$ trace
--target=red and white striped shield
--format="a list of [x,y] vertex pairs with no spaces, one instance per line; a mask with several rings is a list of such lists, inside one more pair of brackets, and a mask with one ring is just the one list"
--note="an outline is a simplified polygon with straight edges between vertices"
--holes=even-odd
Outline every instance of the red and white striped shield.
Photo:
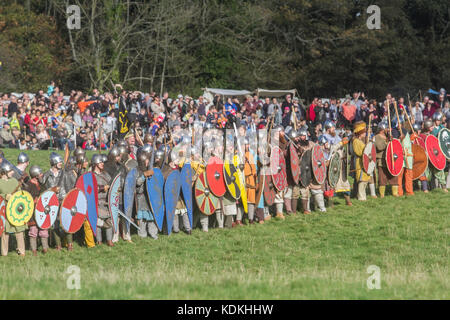
[[375,145],[371,142],[369,142],[366,146],[364,150],[363,157],[363,168],[365,172],[369,175],[372,175],[375,169],[376,165],[376,150]]
[[60,212],[60,216],[61,228],[68,233],[74,233],[78,231],[81,227],[83,223],[86,218],[87,210],[87,200],[84,192],[78,189],[72,189],[66,196],[62,203]]
[[48,190],[43,193],[39,198],[36,204],[35,213],[35,219],[37,226],[41,229],[49,229],[53,225],[56,220],[58,213],[59,206],[59,202],[55,192]]

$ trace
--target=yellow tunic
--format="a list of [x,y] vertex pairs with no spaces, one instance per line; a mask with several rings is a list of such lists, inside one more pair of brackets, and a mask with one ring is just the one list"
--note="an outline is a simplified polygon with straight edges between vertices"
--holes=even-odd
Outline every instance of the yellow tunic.
[[370,181],[370,176],[365,173],[363,169],[363,155],[365,146],[366,146],[364,142],[357,138],[355,138],[352,143],[354,154],[355,152],[356,160],[355,166],[356,172],[356,181],[361,182],[366,182]]

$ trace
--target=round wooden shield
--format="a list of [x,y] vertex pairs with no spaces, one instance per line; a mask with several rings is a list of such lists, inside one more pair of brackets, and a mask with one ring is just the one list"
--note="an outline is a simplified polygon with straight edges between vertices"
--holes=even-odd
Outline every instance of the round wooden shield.
[[198,207],[202,213],[209,216],[213,214],[219,205],[219,199],[211,192],[207,183],[206,173],[204,172],[198,175],[195,185],[195,197]]
[[223,168],[224,177],[225,183],[229,192],[233,198],[237,200],[240,198],[241,194],[239,186],[239,176],[236,168],[229,160],[225,160]]
[[37,226],[41,229],[49,229],[54,223],[58,215],[59,207],[59,201],[57,196],[55,192],[47,190],[40,196],[36,204],[35,213],[35,219]]
[[446,129],[448,128],[445,128],[441,129],[438,135],[439,145],[442,152],[446,158],[450,160],[450,130]]
[[341,165],[340,156],[338,152],[335,152],[333,156],[331,157],[328,170],[328,181],[331,187],[331,188],[335,188],[338,182],[340,176],[341,170]]
[[293,143],[290,143],[289,148],[289,156],[290,154],[289,160],[290,172],[291,170],[292,177],[296,185],[297,183],[298,185],[300,178],[300,162],[297,151]]
[[300,159],[300,165],[301,169],[300,176],[300,182],[302,186],[306,188],[310,185],[312,178],[312,171],[311,167],[312,151],[311,149],[304,151]]
[[426,150],[425,141],[421,136],[419,136],[415,139],[411,141],[413,142],[411,143],[419,145],[425,150]]
[[3,233],[5,228],[6,218],[6,202],[3,197],[0,196],[0,237],[1,237]]
[[386,150],[386,161],[388,170],[392,176],[397,176],[401,173],[403,166],[404,161],[403,150],[401,143],[398,139],[393,139],[388,145],[387,149]]
[[428,160],[426,152],[424,148],[417,144],[412,144],[413,159],[412,180],[416,180],[423,175],[428,166]]
[[314,177],[318,184],[323,184],[326,178],[326,162],[325,155],[324,155],[322,147],[318,145],[313,146],[311,162],[312,160],[312,172],[314,176]]
[[68,233],[74,233],[78,231],[81,227],[87,216],[86,217],[88,206],[87,199],[83,191],[76,189],[72,189],[66,196],[63,201],[60,210],[60,220],[61,226],[64,231]]
[[270,158],[270,166],[273,183],[275,187],[278,191],[283,191],[287,187],[286,164],[284,156],[282,150],[278,146],[274,146],[272,150]]
[[438,170],[444,170],[444,169],[446,165],[446,159],[439,146],[439,139],[432,135],[428,135],[425,141],[426,146],[426,150],[428,155],[429,160],[434,167]]
[[10,224],[17,227],[25,225],[32,217],[34,210],[34,202],[33,198],[29,192],[25,191],[18,191],[12,195],[7,204],[6,209],[6,217]]
[[223,161],[216,157],[211,157],[208,162],[206,169],[206,177],[209,189],[214,195],[218,197],[222,197],[226,192],[226,187],[224,177]]
[[365,172],[369,175],[372,175],[376,167],[376,150],[375,146],[373,142],[369,142],[366,146],[363,153],[363,168]]

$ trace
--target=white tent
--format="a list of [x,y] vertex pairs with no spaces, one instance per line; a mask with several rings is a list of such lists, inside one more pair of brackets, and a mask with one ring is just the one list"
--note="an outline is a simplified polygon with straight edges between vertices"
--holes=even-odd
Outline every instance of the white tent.
[[221,95],[223,99],[226,97],[234,97],[232,96],[240,97],[248,95],[250,95],[252,92],[245,90],[231,90],[227,89],[209,88],[202,88],[204,91],[203,96],[212,103],[213,100],[215,95],[217,94]]
[[218,94],[224,96],[245,96],[251,94],[252,92],[245,90],[233,90],[225,89],[209,88],[205,88],[203,89],[205,92],[209,92],[211,94]]
[[291,94],[293,98],[296,95],[297,91],[296,89],[286,90],[271,90],[261,89],[259,88],[255,90],[255,93],[260,97],[280,97],[290,94]]

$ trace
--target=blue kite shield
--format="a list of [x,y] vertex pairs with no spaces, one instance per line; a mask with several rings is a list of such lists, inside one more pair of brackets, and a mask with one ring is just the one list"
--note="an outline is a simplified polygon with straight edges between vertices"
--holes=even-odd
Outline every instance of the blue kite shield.
[[[133,206],[135,198],[136,183],[137,175],[137,168],[132,168],[129,172],[126,177],[124,184],[123,198],[124,206],[124,212],[127,217],[131,219],[132,214],[133,210]],[[128,221],[125,221],[127,232],[129,232],[130,225]]]
[[176,206],[180,192],[181,186],[180,172],[177,170],[175,170],[169,174],[166,180],[164,187],[164,194],[166,217],[166,222],[168,235],[171,235]]
[[87,201],[87,214],[88,222],[95,237],[96,235],[97,222],[98,214],[98,187],[96,179],[92,172],[88,172],[80,176],[77,181],[75,187],[83,191],[86,197]]
[[190,163],[186,163],[183,167],[181,171],[181,189],[183,196],[184,201],[186,206],[189,219],[191,227],[192,230],[193,226],[193,209],[192,186],[192,169]]
[[164,178],[162,172],[159,168],[153,168],[154,173],[153,173],[152,177],[148,178],[146,182],[148,199],[149,199],[150,206],[154,216],[156,224],[160,232],[162,231],[164,219]]
[[114,179],[109,189],[108,198],[108,206],[115,234],[118,230],[119,214],[120,197],[121,193],[120,188],[120,174],[114,178]]

